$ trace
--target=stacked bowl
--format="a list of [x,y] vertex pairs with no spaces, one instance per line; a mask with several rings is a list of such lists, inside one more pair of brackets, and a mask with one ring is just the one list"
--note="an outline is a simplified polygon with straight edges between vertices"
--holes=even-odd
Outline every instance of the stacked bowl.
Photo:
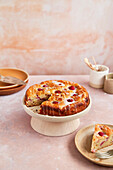
[[[23,70],[15,68],[0,68],[0,75],[5,76],[10,76],[15,77],[25,82],[26,84],[28,81],[29,77],[28,73]],[[13,84],[5,83],[1,81],[0,82],[0,95],[7,95],[12,94],[19,91],[25,87],[26,85],[27,84],[23,85]]]

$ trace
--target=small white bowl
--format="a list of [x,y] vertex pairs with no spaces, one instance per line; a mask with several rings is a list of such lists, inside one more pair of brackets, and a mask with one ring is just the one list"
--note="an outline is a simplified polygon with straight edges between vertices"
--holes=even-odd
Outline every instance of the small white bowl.
[[[109,70],[109,68],[107,66],[103,65],[97,65],[97,68],[101,68],[102,70],[101,71],[97,71],[90,69],[90,73],[89,84],[91,87],[98,88],[103,88],[104,84],[104,79],[106,74],[108,74]],[[93,66],[95,67],[94,64]]]
[[67,116],[53,116],[43,115],[36,113],[33,112],[30,108],[31,107],[27,107],[24,102],[24,98],[23,101],[23,107],[26,113],[30,115],[31,117],[32,115],[31,121],[31,125],[34,130],[44,135],[51,136],[60,136],[72,133],[74,131],[77,129],[80,123],[80,122],[79,118],[83,116],[84,115],[89,112],[92,102],[90,97],[90,102],[87,108],[84,110],[76,114],[71,115]]

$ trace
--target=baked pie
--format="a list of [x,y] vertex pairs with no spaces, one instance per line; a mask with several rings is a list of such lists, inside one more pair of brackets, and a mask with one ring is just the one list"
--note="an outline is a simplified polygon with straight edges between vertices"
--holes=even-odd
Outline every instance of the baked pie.
[[68,81],[62,80],[48,80],[50,81],[45,81],[38,84],[33,85],[27,89],[25,96],[25,102],[26,106],[30,107],[35,106],[39,106],[38,109],[38,114],[48,115],[53,116],[66,116],[75,114],[82,111],[83,110],[88,106],[90,101],[88,92],[86,90],[84,87],[76,83]]
[[96,152],[96,151],[111,145],[113,144],[113,129],[109,127],[106,125],[100,124],[96,124],[95,127],[95,129],[92,140],[91,152]]

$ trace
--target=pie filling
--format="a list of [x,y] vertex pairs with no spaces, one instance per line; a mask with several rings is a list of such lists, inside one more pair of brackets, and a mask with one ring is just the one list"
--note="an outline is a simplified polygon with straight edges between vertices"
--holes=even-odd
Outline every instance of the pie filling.
[[30,97],[27,102],[27,105],[28,107],[33,106],[38,106],[42,104],[43,102],[48,100],[50,96],[45,96],[42,98],[41,98],[37,96],[37,97],[30,98],[32,97]]

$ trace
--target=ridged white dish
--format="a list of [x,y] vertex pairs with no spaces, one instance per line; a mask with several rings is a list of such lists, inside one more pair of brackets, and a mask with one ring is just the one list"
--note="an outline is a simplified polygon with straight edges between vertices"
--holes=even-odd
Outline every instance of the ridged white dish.
[[32,117],[31,120],[31,125],[34,130],[44,135],[51,136],[60,136],[72,133],[74,131],[77,129],[80,123],[80,122],[79,118],[83,116],[88,113],[91,107],[92,102],[90,96],[90,102],[87,108],[84,110],[76,114],[71,115],[67,116],[53,116],[43,115],[36,113],[34,113],[31,109],[31,107],[27,107],[24,102],[24,98],[23,101],[23,107],[26,113],[28,114]]

